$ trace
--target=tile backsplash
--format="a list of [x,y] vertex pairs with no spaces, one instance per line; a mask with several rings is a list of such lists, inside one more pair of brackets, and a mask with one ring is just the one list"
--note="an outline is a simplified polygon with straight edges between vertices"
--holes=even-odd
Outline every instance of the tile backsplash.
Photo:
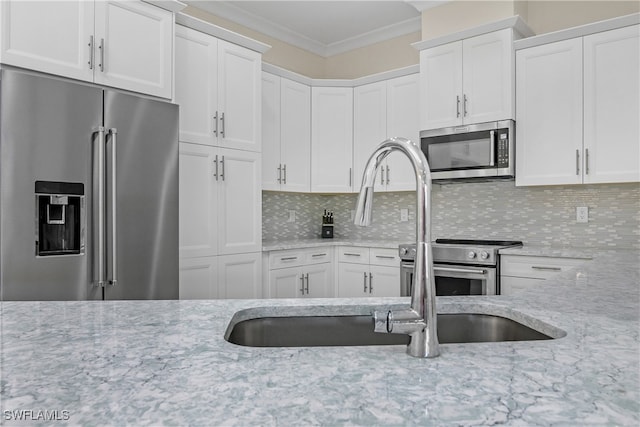
[[[432,195],[432,238],[455,237],[522,240],[529,245],[631,249],[640,249],[640,183],[567,186],[515,187],[513,180],[492,182],[434,185]],[[376,193],[374,198],[373,223],[370,227],[355,226],[350,218],[351,211],[355,209],[357,194],[343,194],[329,195],[264,191],[263,196],[263,240],[272,240],[320,237],[322,215],[325,209],[333,211],[335,216],[335,238],[385,239],[404,241],[415,240],[415,194],[411,192]],[[577,206],[588,206],[589,223],[576,223],[576,210]],[[409,209],[408,221],[400,222],[400,209]],[[287,222],[289,209],[296,211],[296,222]]]

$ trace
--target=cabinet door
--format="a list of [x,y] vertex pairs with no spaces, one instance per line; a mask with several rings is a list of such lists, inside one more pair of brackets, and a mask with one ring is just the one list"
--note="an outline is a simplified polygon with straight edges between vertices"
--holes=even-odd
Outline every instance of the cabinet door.
[[180,141],[211,145],[216,145],[217,141],[218,125],[216,116],[217,108],[217,39],[208,35],[177,24],[175,42],[175,102],[180,105],[180,114],[179,137]]
[[0,59],[3,63],[86,81],[93,81],[92,47],[91,42],[94,31],[94,1],[67,1],[63,2],[41,1],[1,1],[0,5],[1,21],[0,29],[1,47]]
[[299,267],[274,270],[269,271],[269,298],[291,298],[302,297],[304,292],[304,277]]
[[[355,87],[354,92],[353,158],[354,178],[353,190],[359,192],[367,161],[377,146],[387,138],[387,90],[386,81]],[[386,174],[385,163],[380,167],[379,174],[374,187],[378,192],[387,188],[385,178]]]
[[640,182],[640,61],[639,26],[635,25],[584,37],[584,183]]
[[516,186],[528,185],[576,184],[582,182],[581,154],[582,150],[582,39],[572,39],[517,51],[516,56],[516,124]]
[[311,191],[331,193],[336,192],[350,192],[353,184],[352,162],[353,118],[353,88],[312,87],[312,118],[311,177]]
[[253,252],[261,251],[262,226],[261,184],[261,162],[259,153],[227,149],[220,149],[218,155],[218,182],[219,186],[218,207],[219,214],[218,225],[218,248],[220,254],[229,254]]
[[463,40],[463,123],[477,123],[509,119],[513,117],[513,81],[514,67],[512,30],[510,28]]
[[310,167],[311,161],[311,87],[283,78],[281,78],[281,95],[280,148],[282,167],[282,190],[298,192],[309,192],[311,179]]
[[333,274],[332,264],[328,263],[323,264],[309,265],[304,267],[305,279],[306,282],[305,287],[306,292],[305,296],[313,298],[324,298],[333,296],[332,287],[333,289],[333,282],[332,278]]
[[532,289],[544,282],[544,279],[526,278],[521,277],[517,277],[501,276],[501,281],[500,285],[501,287],[500,294],[503,295],[510,296],[519,294],[527,290]]
[[217,250],[218,186],[215,180],[215,148],[196,144],[179,143],[179,250],[181,258],[187,257],[217,255]]
[[229,299],[250,299],[261,298],[262,279],[261,268],[261,253],[252,253],[228,255],[218,257],[218,271],[219,297]]
[[343,298],[358,297],[369,296],[369,287],[368,266],[348,263],[338,263],[338,297]]
[[217,257],[212,256],[210,257],[203,257],[184,259],[180,259],[179,286],[179,299],[214,299],[219,297],[218,290]]
[[[388,80],[387,85],[387,137],[395,137],[399,136],[407,138],[420,146],[419,127],[419,73]],[[407,156],[398,152],[394,152],[387,157],[387,164],[389,168],[386,174],[386,185],[388,191],[413,191],[416,187],[415,174],[412,165]]]
[[280,190],[281,174],[281,78],[272,74],[264,73],[262,75],[262,186],[262,190],[271,190],[276,191]]
[[425,50],[420,52],[421,108],[421,128],[427,130],[458,125],[462,123],[462,40]]
[[381,297],[393,297],[400,296],[400,268],[398,267],[378,266],[372,265],[370,266],[369,291],[370,296]]
[[219,145],[223,147],[260,152],[261,148],[261,71],[261,54],[219,39],[218,62],[218,83],[219,135]]
[[95,19],[96,69],[94,77],[96,83],[171,99],[172,76],[173,14],[169,11],[141,2],[102,1],[95,1]]

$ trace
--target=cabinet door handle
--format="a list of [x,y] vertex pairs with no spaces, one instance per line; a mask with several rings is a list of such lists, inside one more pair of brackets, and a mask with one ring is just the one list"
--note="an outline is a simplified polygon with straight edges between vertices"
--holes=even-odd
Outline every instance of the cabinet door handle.
[[456,96],[456,117],[459,118],[460,116],[460,97],[458,96]]
[[286,185],[287,177],[287,171],[286,164],[284,164],[283,167],[283,181],[282,183]]
[[89,59],[88,63],[90,71],[91,70],[93,70],[94,52],[94,36],[92,35],[91,34],[88,45],[89,49]]
[[466,117],[468,113],[467,108],[467,104],[468,100],[466,94],[464,94],[463,97],[464,101],[463,105],[463,109],[464,117]]
[[300,290],[302,295],[304,295],[305,290],[304,287],[304,274],[301,274],[300,278],[301,282],[301,286]]
[[372,281],[373,277],[372,273],[369,273],[369,293],[371,294],[373,290]]
[[225,114],[224,111],[221,115],[220,119],[221,125],[220,136],[221,134],[222,138],[225,138]]
[[349,187],[353,186],[352,185],[352,168],[349,168]]
[[305,290],[307,295],[309,294],[309,274],[307,274],[309,273],[305,274],[306,286]]
[[576,149],[576,175],[579,175],[580,173],[580,154],[578,149]]
[[224,180],[225,182],[225,158],[224,154],[221,158],[220,165],[221,163],[221,171],[220,176],[223,182]]
[[218,155],[215,156],[214,165],[215,165],[214,176],[217,182],[218,180]]
[[213,116],[214,126],[214,134],[217,138],[218,134],[218,111],[216,111],[214,117]]
[[537,266],[531,266],[531,268],[535,270],[550,271],[562,271],[562,268],[560,267],[555,267]]
[[363,288],[365,294],[367,291],[367,273],[365,272],[363,273],[364,277],[363,282]]
[[585,174],[589,175],[589,152],[587,147],[585,150]]
[[386,166],[386,184],[389,185],[390,183],[390,170],[389,166]]
[[105,39],[101,38],[99,47],[100,53],[100,60],[99,67],[101,72],[104,72],[105,65],[104,56],[104,52],[105,48],[104,44],[104,40]]
[[312,254],[312,258],[325,256],[328,254],[324,253],[319,253],[321,254]]
[[385,259],[395,259],[395,257],[393,256],[388,256],[376,255],[376,258]]
[[384,185],[384,175],[385,171],[384,168],[385,167],[381,168],[381,185]]
[[292,256],[294,257],[284,257],[279,260],[283,261],[286,261],[297,260],[297,256]]
[[344,253],[345,256],[353,256],[360,257],[361,255],[362,254],[354,253]]
[[282,174],[282,165],[280,164],[277,169],[278,173],[277,176],[277,181],[280,185],[282,182],[281,176]]

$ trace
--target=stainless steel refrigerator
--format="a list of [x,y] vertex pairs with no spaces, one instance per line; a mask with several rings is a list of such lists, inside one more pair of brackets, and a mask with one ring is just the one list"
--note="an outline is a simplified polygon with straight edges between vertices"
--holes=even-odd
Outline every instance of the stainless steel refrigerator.
[[178,106],[170,103],[25,71],[4,68],[0,72],[0,294],[2,300],[167,299],[178,299]]

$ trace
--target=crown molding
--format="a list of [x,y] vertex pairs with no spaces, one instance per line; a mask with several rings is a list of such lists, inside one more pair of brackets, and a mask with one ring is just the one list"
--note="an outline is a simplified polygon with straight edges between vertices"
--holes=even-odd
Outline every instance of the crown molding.
[[415,32],[421,31],[421,16],[417,17],[338,42],[326,45],[268,20],[258,15],[246,11],[228,2],[216,2],[212,5],[208,2],[188,2],[192,6],[201,9],[227,20],[238,24],[302,49],[323,57],[327,57],[347,52],[359,48]]

